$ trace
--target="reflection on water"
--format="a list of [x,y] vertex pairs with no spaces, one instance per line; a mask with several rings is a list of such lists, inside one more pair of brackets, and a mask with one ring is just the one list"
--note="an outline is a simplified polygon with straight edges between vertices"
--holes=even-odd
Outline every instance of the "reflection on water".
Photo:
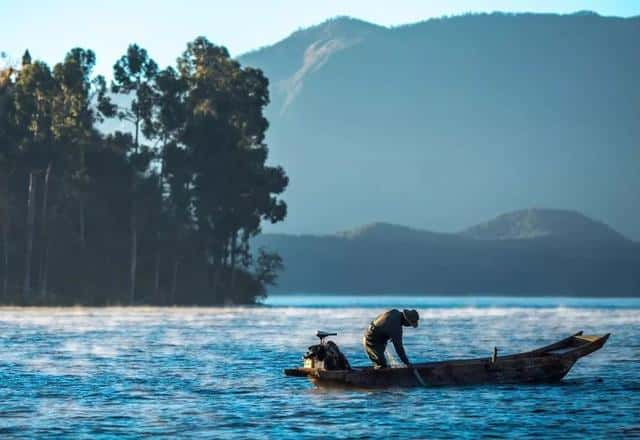
[[[359,437],[382,438],[392,436],[411,438],[501,436],[583,437],[587,435],[621,437],[640,435],[640,304],[635,300],[606,300],[481,298],[357,297],[272,297],[266,307],[191,309],[0,309],[0,437],[103,437],[136,438],[148,435],[173,437],[179,434],[203,438],[230,436],[241,438]],[[315,340],[313,333],[318,329],[339,331],[335,339],[354,365],[367,362],[360,345],[361,332],[372,318],[387,307],[417,307],[421,314],[421,327],[405,331],[405,343],[410,358],[416,361],[455,357],[488,356],[495,344],[503,354],[533,348],[580,330],[596,334],[611,332],[612,337],[602,350],[579,361],[564,381],[557,385],[388,390],[371,392],[315,390],[305,379],[285,378],[281,369],[301,364],[301,355]]]

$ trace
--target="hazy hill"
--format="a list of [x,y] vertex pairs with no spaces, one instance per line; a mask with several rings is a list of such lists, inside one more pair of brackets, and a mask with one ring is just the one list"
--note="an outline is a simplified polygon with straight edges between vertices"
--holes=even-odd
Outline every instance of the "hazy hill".
[[487,222],[479,224],[464,230],[461,234],[472,238],[490,240],[521,239],[549,237],[547,238],[581,241],[617,242],[626,240],[623,236],[605,224],[593,220],[577,212],[562,210],[536,209],[528,209],[504,214]]
[[496,294],[523,294],[622,296],[640,296],[640,245],[628,240],[605,225],[573,212],[549,210],[531,210],[505,214],[485,224],[472,227],[459,234],[442,234],[383,223],[376,223],[349,231],[325,236],[265,234],[256,238],[256,244],[275,250],[283,256],[286,268],[275,291],[281,292],[351,293]]
[[262,68],[271,80],[272,104],[269,108],[271,161],[283,164],[292,178],[287,194],[291,212],[286,222],[275,231],[327,233],[376,218],[389,222],[453,232],[494,214],[530,205],[577,210],[603,220],[630,237],[640,238],[640,122],[640,58],[637,43],[640,39],[640,17],[624,19],[582,12],[570,15],[536,14],[506,14],[472,15],[437,19],[391,29],[343,17],[295,33],[279,43],[242,56],[239,61]]

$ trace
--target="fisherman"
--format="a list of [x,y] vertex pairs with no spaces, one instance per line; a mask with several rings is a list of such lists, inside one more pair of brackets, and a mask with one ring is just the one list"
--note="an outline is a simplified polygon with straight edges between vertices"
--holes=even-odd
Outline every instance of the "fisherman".
[[418,312],[412,309],[410,310],[406,309],[401,312],[397,309],[393,309],[383,313],[374,319],[369,326],[363,338],[363,342],[365,350],[368,356],[374,364],[374,368],[389,368],[384,354],[389,339],[391,339],[396,352],[405,366],[412,367],[405,352],[402,341],[403,326],[411,326],[415,328],[418,326],[419,316]]

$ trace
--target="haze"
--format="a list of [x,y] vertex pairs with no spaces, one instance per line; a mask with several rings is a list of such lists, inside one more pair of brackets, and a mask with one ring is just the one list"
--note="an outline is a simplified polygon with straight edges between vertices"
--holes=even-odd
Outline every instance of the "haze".
[[105,2],[74,0],[51,0],[39,1],[36,9],[29,3],[6,0],[0,0],[0,49],[17,60],[27,47],[35,58],[51,64],[63,58],[69,48],[77,46],[90,48],[98,54],[96,72],[110,77],[112,65],[132,41],[146,48],[160,65],[171,64],[184,49],[185,43],[202,34],[214,42],[226,46],[234,56],[277,42],[296,30],[317,24],[331,17],[346,15],[385,26],[394,26],[446,15],[457,15],[469,12],[546,12],[569,13],[581,10],[591,10],[600,14],[626,17],[640,15],[640,5],[634,0],[610,1],[530,1],[488,1],[456,0],[445,2],[413,0],[395,1],[392,5],[383,0],[370,0],[306,2],[287,0],[264,2],[256,0],[243,0],[232,2],[209,2],[202,0],[188,0],[177,3],[146,0],[132,2],[123,0]]

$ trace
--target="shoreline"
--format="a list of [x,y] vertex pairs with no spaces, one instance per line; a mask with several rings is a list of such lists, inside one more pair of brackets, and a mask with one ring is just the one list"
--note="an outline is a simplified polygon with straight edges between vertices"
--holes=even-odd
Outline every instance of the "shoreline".
[[496,308],[604,308],[613,309],[640,308],[640,297],[600,297],[551,295],[537,296],[491,295],[434,295],[400,294],[390,295],[370,294],[348,295],[331,293],[327,294],[301,294],[290,293],[271,295],[261,302],[250,304],[165,305],[143,304],[128,305],[124,304],[88,305],[81,304],[65,305],[52,304],[32,305],[0,304],[0,311],[55,310],[106,310],[141,311],[222,310],[284,308],[368,308],[408,306],[427,309],[456,308],[475,308],[479,309]]

